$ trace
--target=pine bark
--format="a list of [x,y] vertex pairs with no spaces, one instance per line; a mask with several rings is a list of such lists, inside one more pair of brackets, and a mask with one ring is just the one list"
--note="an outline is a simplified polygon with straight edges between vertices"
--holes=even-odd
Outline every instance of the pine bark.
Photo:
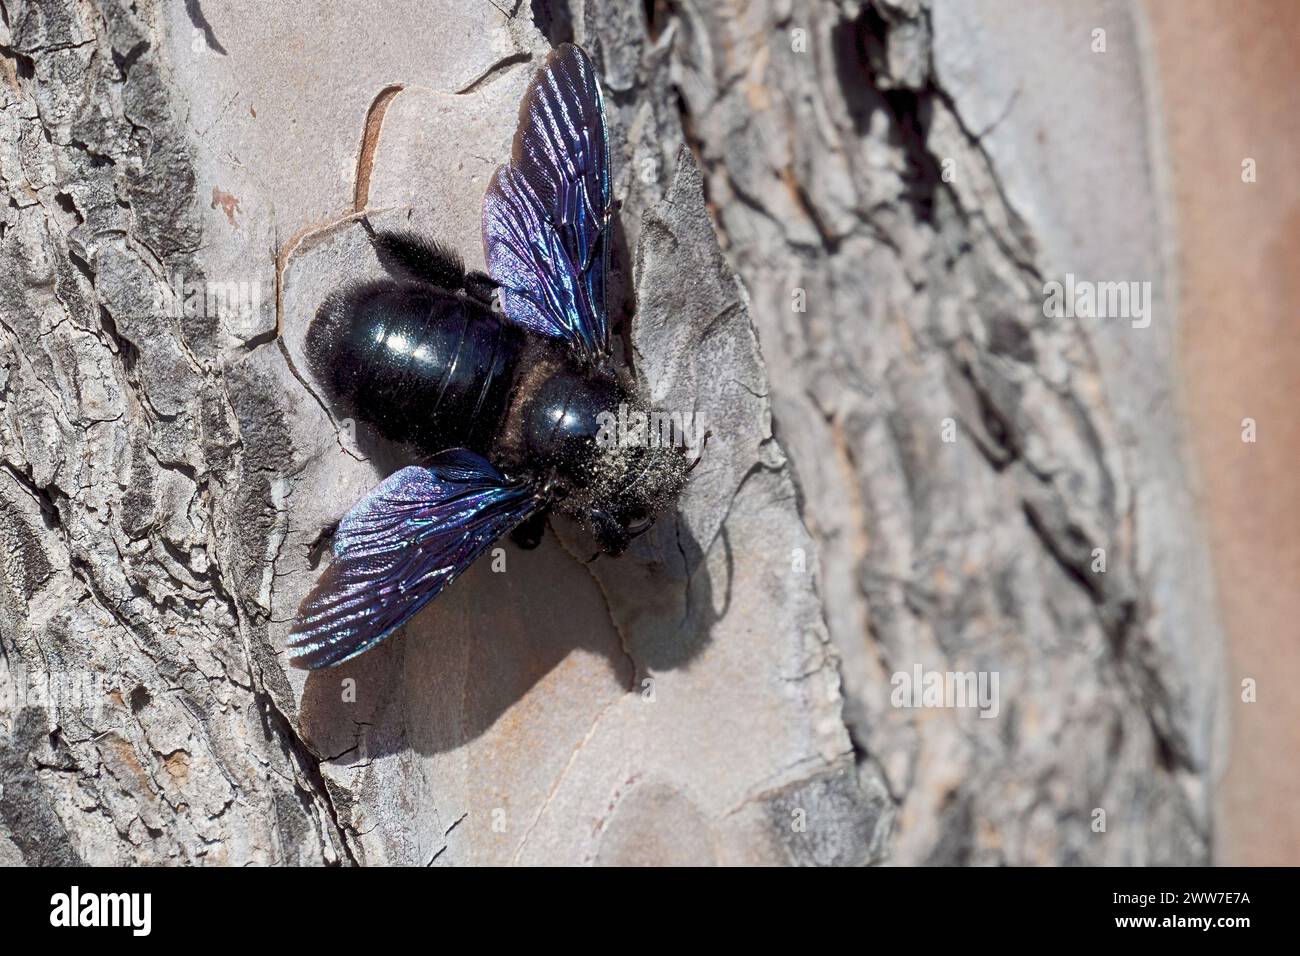
[[[1008,3],[846,2],[483,4],[339,4],[306,29],[288,4],[2,1],[0,29],[0,563],[0,862],[33,864],[892,863],[1195,863],[1207,860],[1219,705],[1206,664],[1220,652],[1201,532],[1191,513],[1168,348],[1175,320],[1139,14],[1125,2],[1051,6],[1022,17]],[[328,560],[326,529],[403,456],[333,412],[302,358],[308,320],[332,288],[378,269],[358,219],[404,223],[441,237],[481,268],[478,209],[488,176],[507,157],[521,92],[552,43],[574,38],[588,48],[604,80],[619,209],[614,298],[628,351],[661,407],[696,413],[713,435],[682,505],[623,558],[586,563],[591,543],[558,521],[539,549],[482,560],[398,637],[343,668],[305,676],[287,668],[282,645],[296,606]],[[1043,283],[1067,274],[1154,280],[1156,323],[1044,318]],[[997,673],[999,713],[893,706],[895,674],[924,671]],[[1105,130],[1108,154],[1080,156],[1058,110],[1064,91],[1093,106],[1083,130]],[[1088,29],[1108,27],[1107,71],[1091,70]]]

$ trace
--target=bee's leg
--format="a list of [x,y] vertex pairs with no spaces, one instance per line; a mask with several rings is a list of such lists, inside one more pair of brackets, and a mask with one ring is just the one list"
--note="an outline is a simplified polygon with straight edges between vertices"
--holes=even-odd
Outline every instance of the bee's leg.
[[492,278],[484,273],[471,270],[464,276],[464,288],[470,296],[486,305],[491,306],[495,300],[495,291],[499,286]]
[[699,464],[702,459],[704,452],[707,447],[708,440],[711,436],[711,431],[706,429],[701,445],[699,454],[692,463],[688,466],[687,471],[688,475]]
[[314,569],[318,566],[326,548],[331,547],[339,527],[340,521],[335,521],[321,529],[314,540],[307,546],[309,566]]
[[546,527],[546,511],[538,511],[517,526],[510,534],[511,541],[523,550],[530,550],[536,548],[540,543]]
[[382,264],[391,271],[401,272],[446,290],[458,290],[465,287],[466,279],[464,265],[455,251],[436,241],[407,230],[371,232],[372,239]]

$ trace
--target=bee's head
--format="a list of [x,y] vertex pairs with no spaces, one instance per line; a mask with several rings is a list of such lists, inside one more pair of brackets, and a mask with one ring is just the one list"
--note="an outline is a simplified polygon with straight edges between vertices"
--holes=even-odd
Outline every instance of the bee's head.
[[589,526],[604,553],[615,556],[624,552],[632,540],[650,529],[658,515],[674,506],[693,466],[683,446],[657,446],[607,449],[602,459],[599,474],[590,499]]
[[694,464],[687,450],[699,440],[694,418],[657,411],[635,395],[633,388],[613,376],[581,372],[562,367],[545,378],[527,400],[523,414],[523,436],[530,459],[549,476],[548,490],[556,494],[556,507],[585,524],[606,554],[620,555],[633,539],[647,531],[658,515],[674,505]]

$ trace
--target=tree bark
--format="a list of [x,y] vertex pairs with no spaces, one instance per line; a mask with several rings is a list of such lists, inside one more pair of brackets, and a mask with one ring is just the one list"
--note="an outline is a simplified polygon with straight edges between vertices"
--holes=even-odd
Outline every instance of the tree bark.
[[[0,862],[40,863],[1196,863],[1208,858],[1220,704],[1210,664],[1221,650],[1201,530],[1192,513],[1169,357],[1175,316],[1140,14],[1127,4],[874,2],[712,3],[353,4],[327,8],[308,30],[287,5],[3,1],[0,98],[0,338]],[[713,436],[679,508],[623,557],[587,563],[591,542],[557,520],[536,552],[503,543],[394,638],[343,668],[303,675],[287,668],[282,645],[296,607],[328,560],[327,529],[403,455],[333,412],[302,358],[307,325],[324,297],[345,280],[378,272],[360,221],[407,224],[447,241],[478,268],[482,188],[508,153],[521,93],[551,45],[570,38],[592,53],[605,89],[619,211],[614,263],[620,335],[660,407],[697,414]],[[1154,323],[1044,317],[1044,284],[1067,275],[1152,281]],[[997,711],[897,707],[898,676],[915,670],[997,675]],[[1089,49],[1095,25],[1107,29],[1104,55]]]

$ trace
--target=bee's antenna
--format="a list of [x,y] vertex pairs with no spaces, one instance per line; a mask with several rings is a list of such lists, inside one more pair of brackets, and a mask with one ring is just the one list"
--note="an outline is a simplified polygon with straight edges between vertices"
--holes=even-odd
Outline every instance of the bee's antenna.
[[708,440],[711,435],[711,430],[706,430],[701,445],[700,452],[696,459],[688,466],[687,473],[689,474],[699,463],[702,460],[704,452],[707,447]]

